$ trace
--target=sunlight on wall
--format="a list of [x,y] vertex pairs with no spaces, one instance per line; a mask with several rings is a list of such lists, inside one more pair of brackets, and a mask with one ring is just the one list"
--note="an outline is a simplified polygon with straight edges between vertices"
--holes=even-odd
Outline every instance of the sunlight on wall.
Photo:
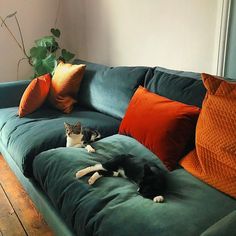
[[95,62],[113,65],[149,65],[153,66],[158,65],[178,69],[215,73],[216,69],[219,35],[221,6],[222,0],[151,0],[147,1],[143,0],[101,0],[97,1],[91,0],[73,0],[69,1],[63,0],[64,18],[67,34],[66,44],[82,58]]

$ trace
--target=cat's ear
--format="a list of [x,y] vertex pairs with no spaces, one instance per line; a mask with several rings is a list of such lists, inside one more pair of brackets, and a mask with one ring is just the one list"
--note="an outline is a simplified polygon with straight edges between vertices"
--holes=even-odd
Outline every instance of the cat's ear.
[[65,129],[69,129],[70,128],[70,124],[69,124],[65,122],[64,121],[64,125]]
[[78,121],[76,124],[76,126],[81,126],[81,123]]
[[81,124],[82,123],[78,122],[75,124],[75,128],[76,126],[80,131],[81,129]]
[[70,133],[72,129],[71,125],[65,122],[64,121],[64,125],[66,132],[66,133]]

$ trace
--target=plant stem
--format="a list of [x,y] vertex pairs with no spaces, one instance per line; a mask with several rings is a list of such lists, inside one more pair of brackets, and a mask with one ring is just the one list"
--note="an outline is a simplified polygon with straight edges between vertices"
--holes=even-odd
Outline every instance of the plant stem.
[[57,28],[56,25],[57,27],[58,17],[60,9],[60,5],[61,1],[59,0],[58,0],[56,14],[56,19],[55,17],[54,27]]
[[30,60],[27,58],[22,58],[18,60],[17,67],[17,80],[19,80],[19,71],[20,63],[24,60]]
[[13,38],[14,40],[22,51],[23,51],[23,49],[21,45],[18,41],[14,35],[5,22],[0,15],[0,20],[1,20],[3,25],[5,26],[7,30]]
[[21,29],[17,16],[15,14],[14,18],[15,16],[15,20],[17,24],[17,25],[20,35],[22,47],[23,52],[25,56],[29,59],[29,57],[26,52],[25,47],[24,41]]

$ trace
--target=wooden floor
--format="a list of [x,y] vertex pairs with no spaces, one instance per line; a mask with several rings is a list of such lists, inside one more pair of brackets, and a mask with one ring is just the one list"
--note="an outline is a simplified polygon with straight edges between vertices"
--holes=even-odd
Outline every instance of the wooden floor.
[[49,236],[54,234],[49,228],[38,211],[37,211],[32,202],[13,173],[8,166],[3,158],[0,153],[0,236],[36,236],[40,235]]

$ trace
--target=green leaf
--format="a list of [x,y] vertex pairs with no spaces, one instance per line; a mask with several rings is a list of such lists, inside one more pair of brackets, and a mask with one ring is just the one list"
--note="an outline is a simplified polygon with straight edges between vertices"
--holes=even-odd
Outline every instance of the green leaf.
[[47,55],[47,49],[45,47],[37,46],[39,47],[34,47],[30,49],[30,55],[33,59],[33,57],[35,58],[44,59]]
[[34,71],[35,69],[35,74],[38,76],[48,73],[54,74],[54,71],[57,65],[57,61],[55,56],[52,54],[46,57],[46,58],[42,60],[38,59],[34,59],[33,61]]
[[47,47],[52,47],[54,46],[56,42],[54,37],[52,36],[46,36],[42,38],[35,41],[36,45],[39,46],[49,48]]
[[54,45],[52,47],[46,48],[52,53],[58,50],[59,48],[59,44],[55,41]]
[[61,34],[59,29],[51,28],[51,30],[50,30],[53,35],[58,38],[60,37],[60,33]]
[[73,57],[74,59],[75,54],[74,54],[70,52],[65,49],[62,49],[61,52],[61,56],[64,60],[66,62],[70,61]]

